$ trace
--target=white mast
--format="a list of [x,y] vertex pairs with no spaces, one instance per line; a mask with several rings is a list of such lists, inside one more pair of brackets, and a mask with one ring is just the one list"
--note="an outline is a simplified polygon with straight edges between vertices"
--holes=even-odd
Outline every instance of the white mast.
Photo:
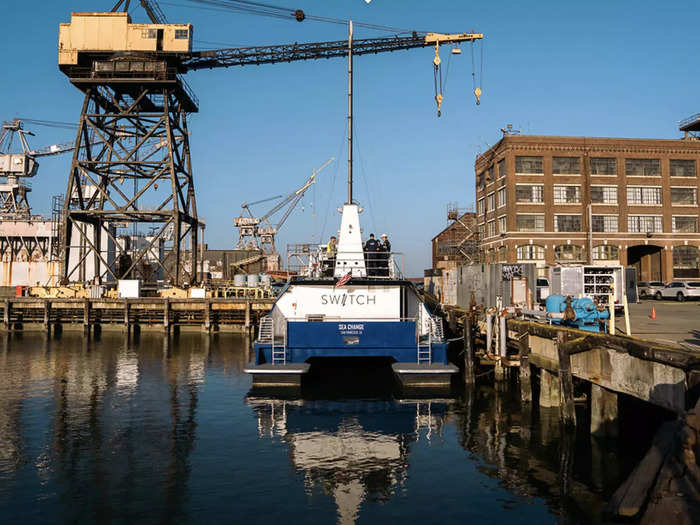
[[353,85],[353,75],[352,71],[353,57],[352,53],[353,31],[353,25],[352,20],[349,21],[348,44],[348,193],[347,204],[353,204],[353,146],[352,142],[353,136],[353,95],[352,91]]

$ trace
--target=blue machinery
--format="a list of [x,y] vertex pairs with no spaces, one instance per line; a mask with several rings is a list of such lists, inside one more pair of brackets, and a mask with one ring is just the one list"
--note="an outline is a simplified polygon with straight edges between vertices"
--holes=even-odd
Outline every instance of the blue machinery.
[[549,295],[546,300],[546,304],[547,318],[554,324],[578,328],[584,330],[595,332],[601,332],[601,324],[604,328],[607,321],[610,317],[610,312],[606,309],[600,309],[589,297],[576,298],[560,295]]

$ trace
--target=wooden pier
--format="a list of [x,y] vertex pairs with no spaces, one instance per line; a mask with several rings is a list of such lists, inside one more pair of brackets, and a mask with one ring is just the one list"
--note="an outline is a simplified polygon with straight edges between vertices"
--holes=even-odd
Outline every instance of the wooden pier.
[[69,328],[81,328],[88,333],[93,328],[115,328],[128,331],[146,329],[162,330],[167,333],[172,329],[191,328],[207,331],[248,331],[257,325],[259,319],[268,313],[275,299],[263,298],[235,298],[179,299],[157,298],[122,299],[65,299],[9,298],[1,302],[3,319],[2,327],[5,331],[26,330],[45,330]]
[[[660,516],[667,516],[675,523],[695,523],[700,505],[700,417],[700,352],[686,348],[628,336],[597,333],[529,320],[505,310],[496,314],[494,324],[485,331],[480,311],[449,308],[447,318],[453,333],[461,327],[464,340],[464,383],[470,386],[480,374],[476,369],[492,371],[495,383],[504,385],[517,374],[523,413],[526,419],[535,406],[558,409],[563,438],[581,422],[577,421],[576,404],[585,400],[590,422],[590,434],[595,438],[618,437],[619,395],[629,396],[665,409],[669,422],[661,427],[646,457],[610,501],[606,515],[613,520],[641,519],[643,523],[657,523]],[[499,341],[488,346],[485,340]]]

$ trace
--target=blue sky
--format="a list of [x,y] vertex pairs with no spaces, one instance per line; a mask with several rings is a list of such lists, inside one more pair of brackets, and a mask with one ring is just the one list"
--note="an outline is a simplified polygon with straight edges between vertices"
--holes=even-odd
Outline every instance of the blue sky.
[[[697,24],[700,8],[693,2],[599,1],[577,2],[521,1],[486,2],[407,0],[338,0],[331,2],[316,0],[279,1],[281,5],[302,9],[311,14],[420,30],[446,32],[478,31],[485,34],[481,106],[473,104],[470,47],[451,60],[442,117],[437,119],[433,100],[432,49],[420,49],[355,58],[356,197],[366,210],[362,217],[365,233],[389,233],[394,249],[405,253],[407,273],[417,276],[430,264],[430,239],[446,225],[446,203],[474,204],[474,158],[501,137],[500,128],[509,123],[529,134],[587,136],[678,138],[677,120],[700,111]],[[327,238],[340,222],[336,208],[344,201],[346,170],[346,60],[328,60],[193,72],[186,77],[200,99],[200,113],[191,116],[191,146],[199,213],[207,222],[207,242],[211,248],[230,248],[234,243],[232,220],[244,202],[291,191],[331,156],[338,158],[323,174],[279,235],[278,246]],[[109,10],[114,2],[107,0],[73,0],[69,2],[40,1],[5,4],[0,25],[2,85],[0,92],[0,119],[16,117],[77,122],[82,96],[56,68],[57,24],[69,21],[71,11]],[[195,27],[195,47],[238,46],[344,39],[347,28],[332,24],[292,21],[191,8],[189,0],[160,1],[170,22],[192,22]],[[70,157],[66,155],[42,160],[31,198],[35,213],[49,214],[51,195],[65,192]],[[35,146],[75,139],[69,131],[36,127]],[[357,38],[380,36],[384,34],[357,29]],[[140,8],[134,10],[134,21],[146,21]],[[450,51],[444,48],[441,55],[446,62]]]

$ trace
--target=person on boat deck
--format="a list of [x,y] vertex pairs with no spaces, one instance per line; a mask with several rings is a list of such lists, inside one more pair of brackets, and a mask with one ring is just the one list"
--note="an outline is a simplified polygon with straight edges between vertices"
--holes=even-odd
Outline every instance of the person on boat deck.
[[366,242],[364,247],[365,257],[365,262],[368,276],[372,276],[376,275],[377,265],[377,258],[380,246],[378,241],[374,239],[374,235],[372,232]]
[[337,250],[337,239],[335,236],[331,236],[326,248],[326,268],[324,272],[324,276],[333,276],[336,258]]
[[391,248],[391,244],[388,239],[387,234],[382,234],[381,237],[380,247],[379,249],[381,253],[380,256],[380,275],[387,277],[389,276],[389,269]]

